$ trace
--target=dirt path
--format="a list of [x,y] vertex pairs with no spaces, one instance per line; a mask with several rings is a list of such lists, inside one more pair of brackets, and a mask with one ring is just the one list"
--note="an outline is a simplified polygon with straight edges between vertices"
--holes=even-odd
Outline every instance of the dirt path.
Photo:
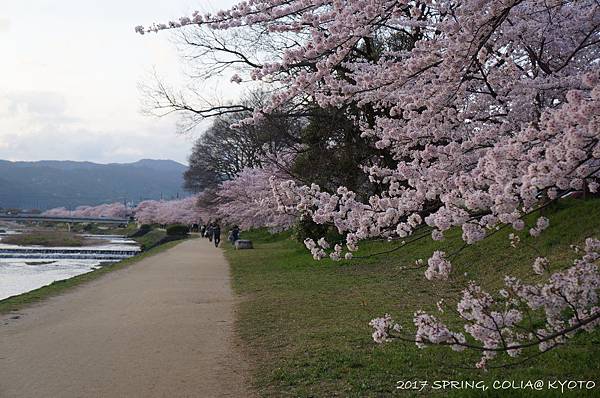
[[12,319],[13,315],[0,318],[0,397],[50,397],[55,398],[86,397],[248,397],[246,373],[247,369],[236,345],[233,332],[234,300],[230,287],[228,266],[220,250],[210,247],[205,239],[194,239],[121,270],[112,273],[63,295],[21,312],[19,319]]

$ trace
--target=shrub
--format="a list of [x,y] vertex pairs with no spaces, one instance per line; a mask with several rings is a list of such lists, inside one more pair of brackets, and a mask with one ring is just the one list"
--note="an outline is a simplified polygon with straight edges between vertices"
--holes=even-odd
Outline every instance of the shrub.
[[90,232],[95,229],[96,225],[92,223],[88,223],[83,226],[83,231],[88,232]]
[[150,225],[148,224],[143,224],[139,227],[139,231],[150,231],[152,229]]
[[131,238],[140,237],[145,235],[151,231],[152,229],[153,228],[149,225],[147,224],[143,224],[139,227],[140,228],[128,236]]
[[167,236],[183,236],[188,234],[189,230],[188,226],[179,224],[169,226],[166,228],[166,232]]
[[143,251],[146,251],[166,243],[173,241],[182,240],[186,239],[190,235],[174,235],[168,236],[165,232],[158,230],[152,230],[151,232],[147,233],[144,237],[136,239],[140,244]]

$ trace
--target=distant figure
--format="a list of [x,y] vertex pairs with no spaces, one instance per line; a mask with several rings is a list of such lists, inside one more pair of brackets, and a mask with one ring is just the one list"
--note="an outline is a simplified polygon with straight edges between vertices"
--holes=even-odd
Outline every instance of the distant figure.
[[235,225],[230,232],[229,240],[233,246],[238,239],[239,241],[239,236],[240,232],[239,227],[236,225]]
[[215,223],[212,228],[212,233],[214,241],[215,247],[218,247],[221,237],[221,232],[220,227],[219,225]]
[[207,228],[207,236],[210,242],[212,242],[213,238],[213,235],[214,223],[210,223]]
[[200,228],[200,235],[201,237],[205,237],[206,229],[206,225],[204,224],[202,224]]

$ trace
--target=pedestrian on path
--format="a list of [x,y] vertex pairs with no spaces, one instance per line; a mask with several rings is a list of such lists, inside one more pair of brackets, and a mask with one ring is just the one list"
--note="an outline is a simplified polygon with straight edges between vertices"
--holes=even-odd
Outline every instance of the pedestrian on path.
[[221,239],[221,231],[220,227],[216,222],[212,228],[213,239],[214,241],[215,247],[218,247],[219,244]]
[[206,235],[208,238],[211,243],[213,239],[213,234],[214,224],[212,221],[208,226],[207,228]]

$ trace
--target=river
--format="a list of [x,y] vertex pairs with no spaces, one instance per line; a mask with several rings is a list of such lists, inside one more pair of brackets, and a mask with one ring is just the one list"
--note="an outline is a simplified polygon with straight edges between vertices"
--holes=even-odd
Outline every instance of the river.
[[15,232],[8,231],[0,235],[0,300],[45,286],[56,281],[68,279],[91,271],[105,264],[112,263],[136,255],[141,250],[136,242],[122,236],[112,235],[84,235],[89,239],[98,239],[98,244],[80,247],[55,247],[11,245],[1,243],[1,237]]

